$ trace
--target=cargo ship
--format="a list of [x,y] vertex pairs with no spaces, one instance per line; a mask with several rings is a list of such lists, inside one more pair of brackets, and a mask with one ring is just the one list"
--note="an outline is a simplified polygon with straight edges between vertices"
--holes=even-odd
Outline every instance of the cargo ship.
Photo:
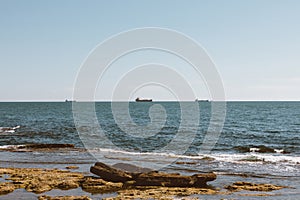
[[142,99],[138,97],[138,98],[135,99],[136,102],[152,102],[152,99]]

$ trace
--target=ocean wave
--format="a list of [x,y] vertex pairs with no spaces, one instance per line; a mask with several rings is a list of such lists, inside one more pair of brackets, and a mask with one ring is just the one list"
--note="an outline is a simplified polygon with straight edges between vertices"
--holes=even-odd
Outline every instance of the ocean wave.
[[299,156],[281,155],[270,155],[255,153],[249,153],[245,154],[219,154],[211,155],[211,157],[215,158],[217,161],[230,162],[236,163],[251,162],[272,163],[284,164],[299,165],[300,163],[300,158]]
[[201,154],[193,156],[185,155],[179,155],[174,153],[154,152],[133,152],[121,150],[113,149],[99,148],[94,149],[89,151],[93,153],[97,153],[95,152],[112,155],[116,154],[119,156],[123,155],[126,156],[132,156],[134,161],[135,156],[148,158],[149,157],[155,157],[159,160],[160,159],[176,158],[180,159],[199,160],[199,162],[203,161],[218,162],[226,162],[237,163],[250,162],[279,163],[283,164],[283,163],[295,165],[300,165],[300,157],[298,156],[287,155],[277,154],[262,154],[254,152],[233,154],[229,153],[225,154],[217,153],[205,154]]
[[19,126],[11,127],[0,127],[0,133],[14,133],[16,129],[18,129],[22,126],[17,125]]
[[174,153],[155,152],[139,152],[127,151],[115,149],[103,148],[96,148],[88,150],[93,153],[99,152],[108,153],[114,153],[130,155],[137,156],[152,156],[163,157],[180,158],[187,158],[192,159],[198,157],[196,156],[179,155]]
[[[133,160],[140,159],[147,161],[155,160],[160,161],[164,161],[168,162],[170,160],[177,160],[179,159],[187,164],[190,163],[196,164],[198,163],[200,164],[204,162],[214,163],[218,163],[222,162],[227,163],[251,163],[255,162],[264,164],[265,163],[270,163],[284,165],[300,165],[300,156],[297,156],[289,154],[262,154],[257,152],[235,153],[213,153],[193,155],[183,155],[174,153],[162,152],[139,152],[127,151],[118,149],[104,148],[96,148],[92,149],[87,150],[93,154],[99,154],[109,158]],[[55,149],[59,149],[63,148],[68,151],[77,150],[81,149],[75,148],[73,144],[23,144],[21,145],[6,145],[0,146],[0,151],[35,151]],[[87,151],[83,149],[81,150]]]

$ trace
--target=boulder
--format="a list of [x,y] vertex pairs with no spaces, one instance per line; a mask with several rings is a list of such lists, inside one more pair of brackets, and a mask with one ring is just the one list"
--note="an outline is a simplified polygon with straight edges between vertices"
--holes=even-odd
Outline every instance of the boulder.
[[124,171],[113,168],[103,163],[99,162],[97,162],[94,167],[93,165],[90,170],[90,172],[99,176],[103,179],[107,181],[118,182],[125,182],[133,179],[133,178],[130,173],[124,172]]
[[[92,166],[90,171],[95,174],[99,176],[106,181],[117,182],[122,182],[127,186],[131,184],[134,186],[152,186],[175,187],[206,187],[208,181],[212,181],[216,179],[216,174],[213,173],[195,174],[191,176],[187,176],[181,175],[177,173],[166,173],[154,171],[148,172],[130,172],[121,170],[105,164],[100,162],[96,162],[95,166]],[[132,168],[134,167],[130,166],[132,170]],[[140,168],[135,168],[138,169]]]

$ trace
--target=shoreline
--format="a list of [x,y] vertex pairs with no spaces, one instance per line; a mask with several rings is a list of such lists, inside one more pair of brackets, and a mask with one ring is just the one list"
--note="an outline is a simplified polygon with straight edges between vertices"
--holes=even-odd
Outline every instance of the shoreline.
[[[124,199],[208,199],[238,199],[250,197],[253,199],[259,199],[262,195],[265,198],[280,199],[289,197],[291,195],[296,197],[300,195],[299,189],[300,181],[297,177],[287,176],[283,174],[262,174],[251,171],[236,171],[231,167],[229,171],[225,170],[220,170],[219,166],[220,162],[210,157],[204,157],[200,159],[185,158],[179,159],[174,163],[175,167],[164,169],[164,173],[181,173],[187,175],[191,175],[195,173],[201,173],[201,167],[205,166],[204,172],[213,171],[217,176],[216,180],[209,182],[208,187],[164,187],[144,186],[126,187],[120,186],[120,183],[102,180],[97,176],[89,172],[89,169],[96,161],[87,157],[86,151],[69,144],[52,144],[51,146],[42,144],[17,145],[13,148],[1,149],[2,155],[6,157],[5,161],[0,161],[0,194],[0,200],[13,199],[31,199],[50,200],[54,199],[59,200],[63,199],[68,200],[73,200],[75,195],[77,199],[105,199],[109,200]],[[246,163],[253,167],[257,164],[266,165],[269,163],[254,159],[242,161],[239,166],[241,166]],[[120,162],[126,162],[119,153],[117,157],[108,157],[107,161],[116,159]],[[282,188],[269,191],[264,191],[273,186],[281,186]],[[245,189],[235,189],[236,183]],[[2,193],[3,186],[7,194]],[[191,170],[198,167],[200,168],[196,170]],[[150,160],[146,162],[154,162]],[[34,189],[38,186],[38,190]]]

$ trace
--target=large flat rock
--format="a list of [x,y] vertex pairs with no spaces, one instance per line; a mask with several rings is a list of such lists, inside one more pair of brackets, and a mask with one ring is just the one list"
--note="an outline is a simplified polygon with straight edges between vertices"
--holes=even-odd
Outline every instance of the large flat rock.
[[[91,167],[90,171],[95,174],[99,176],[103,179],[107,181],[118,182],[126,183],[126,185],[130,184],[136,186],[153,186],[176,187],[206,187],[208,181],[212,181],[216,179],[216,174],[212,173],[199,174],[195,174],[191,176],[186,176],[175,173],[167,173],[152,171],[147,170],[146,172],[141,172],[137,170],[137,172],[131,172],[123,170],[118,169],[112,166],[110,166],[100,162],[98,162],[93,166]],[[135,168],[131,166],[131,170]],[[138,167],[135,169],[139,169]],[[116,165],[119,166],[121,165]]]

